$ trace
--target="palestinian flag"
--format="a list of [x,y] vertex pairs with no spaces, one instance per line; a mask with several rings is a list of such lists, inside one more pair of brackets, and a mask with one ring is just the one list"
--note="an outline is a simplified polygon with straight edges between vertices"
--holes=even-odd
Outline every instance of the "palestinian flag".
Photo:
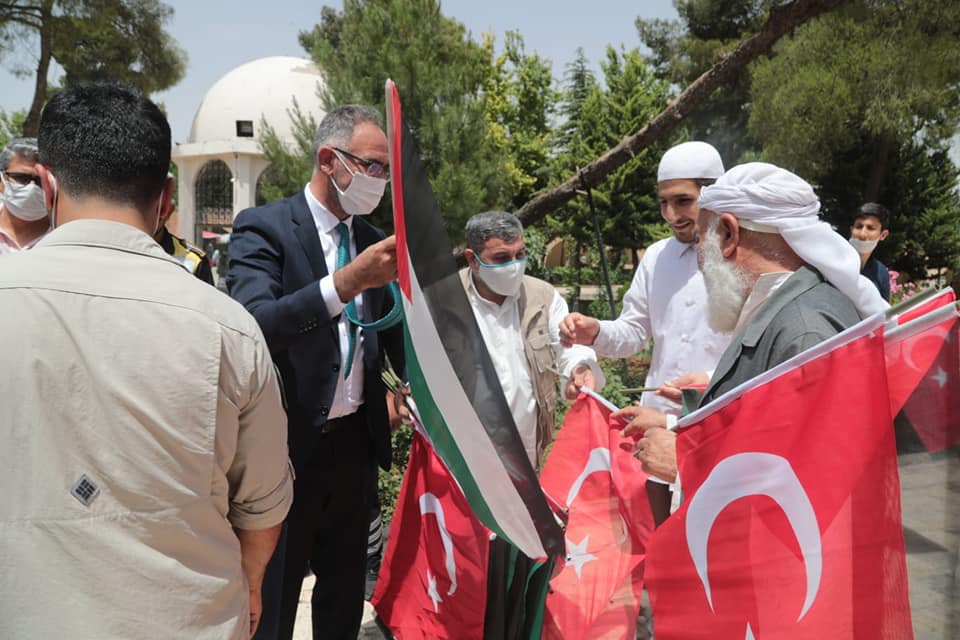
[[396,86],[388,79],[386,103],[395,232],[397,240],[398,276],[405,316],[404,328],[407,375],[422,423],[441,459],[459,484],[473,512],[482,524],[533,560],[563,554],[563,536],[543,494],[534,469],[528,459],[457,270],[443,220],[408,129],[403,124]]

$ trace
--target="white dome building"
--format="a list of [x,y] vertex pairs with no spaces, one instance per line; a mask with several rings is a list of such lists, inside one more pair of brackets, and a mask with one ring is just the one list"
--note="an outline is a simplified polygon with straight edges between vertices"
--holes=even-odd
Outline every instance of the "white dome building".
[[200,245],[204,236],[229,232],[234,218],[239,211],[255,205],[258,181],[269,164],[258,147],[262,121],[266,121],[291,148],[295,144],[289,112],[295,100],[303,113],[310,114],[319,121],[324,116],[318,92],[323,83],[322,75],[311,60],[293,57],[279,56],[259,59],[244,64],[228,72],[208,90],[195,114],[188,143],[174,145],[172,157],[178,168],[178,195],[179,235]]

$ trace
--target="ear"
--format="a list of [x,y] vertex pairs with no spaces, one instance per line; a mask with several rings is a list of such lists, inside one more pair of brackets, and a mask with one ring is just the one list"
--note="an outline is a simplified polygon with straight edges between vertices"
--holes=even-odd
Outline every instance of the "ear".
[[476,269],[478,266],[476,256],[473,250],[467,247],[464,251],[464,256],[470,269]]
[[736,217],[729,213],[721,213],[720,218],[718,232],[721,239],[721,244],[722,254],[725,259],[729,259],[732,257],[740,243],[740,227]]
[[34,166],[41,181],[41,188],[44,190],[45,204],[48,210],[52,210],[53,208],[57,187],[56,179],[43,164],[38,163]]
[[317,152],[317,166],[319,170],[327,176],[332,175],[334,168],[334,161],[336,157],[332,149],[327,146],[321,146]]
[[881,241],[887,238],[889,234],[889,230],[888,229],[884,229],[881,233],[877,241]]
[[161,195],[160,214],[161,224],[165,224],[172,214],[174,208],[173,203],[173,195],[175,188],[175,181],[173,177],[167,177]]

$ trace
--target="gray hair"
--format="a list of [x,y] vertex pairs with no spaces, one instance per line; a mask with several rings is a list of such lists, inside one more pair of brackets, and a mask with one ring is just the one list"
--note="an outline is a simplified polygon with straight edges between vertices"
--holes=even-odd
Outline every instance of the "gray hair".
[[319,149],[323,146],[330,146],[347,147],[357,126],[365,122],[369,122],[383,128],[381,116],[376,110],[366,105],[349,104],[338,107],[327,113],[321,121],[317,128],[312,149],[315,167],[318,163],[317,154]]
[[489,211],[474,215],[466,222],[465,235],[468,247],[478,254],[483,250],[487,241],[491,238],[497,238],[510,243],[523,235],[523,226],[519,219],[511,213],[500,211]]
[[37,140],[36,138],[15,138],[10,140],[0,153],[0,171],[7,171],[12,158],[17,157],[27,162],[36,163],[39,159],[39,154]]

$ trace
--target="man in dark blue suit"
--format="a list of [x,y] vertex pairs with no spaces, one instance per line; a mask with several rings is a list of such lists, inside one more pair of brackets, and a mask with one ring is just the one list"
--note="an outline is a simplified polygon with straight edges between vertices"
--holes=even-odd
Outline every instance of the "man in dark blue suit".
[[389,173],[387,142],[378,113],[368,107],[347,104],[328,113],[318,127],[313,149],[314,173],[303,191],[289,198],[239,213],[232,229],[227,280],[231,296],[243,304],[259,322],[280,373],[289,421],[288,446],[296,474],[293,504],[281,539],[264,581],[264,615],[258,637],[291,638],[302,581],[308,566],[317,577],[312,599],[313,637],[354,640],[359,631],[364,595],[368,519],[378,465],[387,470],[390,463],[390,439],[384,387],[380,375],[385,349],[398,372],[403,366],[400,326],[380,332],[358,328],[356,322],[370,322],[383,316],[392,303],[385,286],[396,278],[395,240],[362,219],[380,202]]

